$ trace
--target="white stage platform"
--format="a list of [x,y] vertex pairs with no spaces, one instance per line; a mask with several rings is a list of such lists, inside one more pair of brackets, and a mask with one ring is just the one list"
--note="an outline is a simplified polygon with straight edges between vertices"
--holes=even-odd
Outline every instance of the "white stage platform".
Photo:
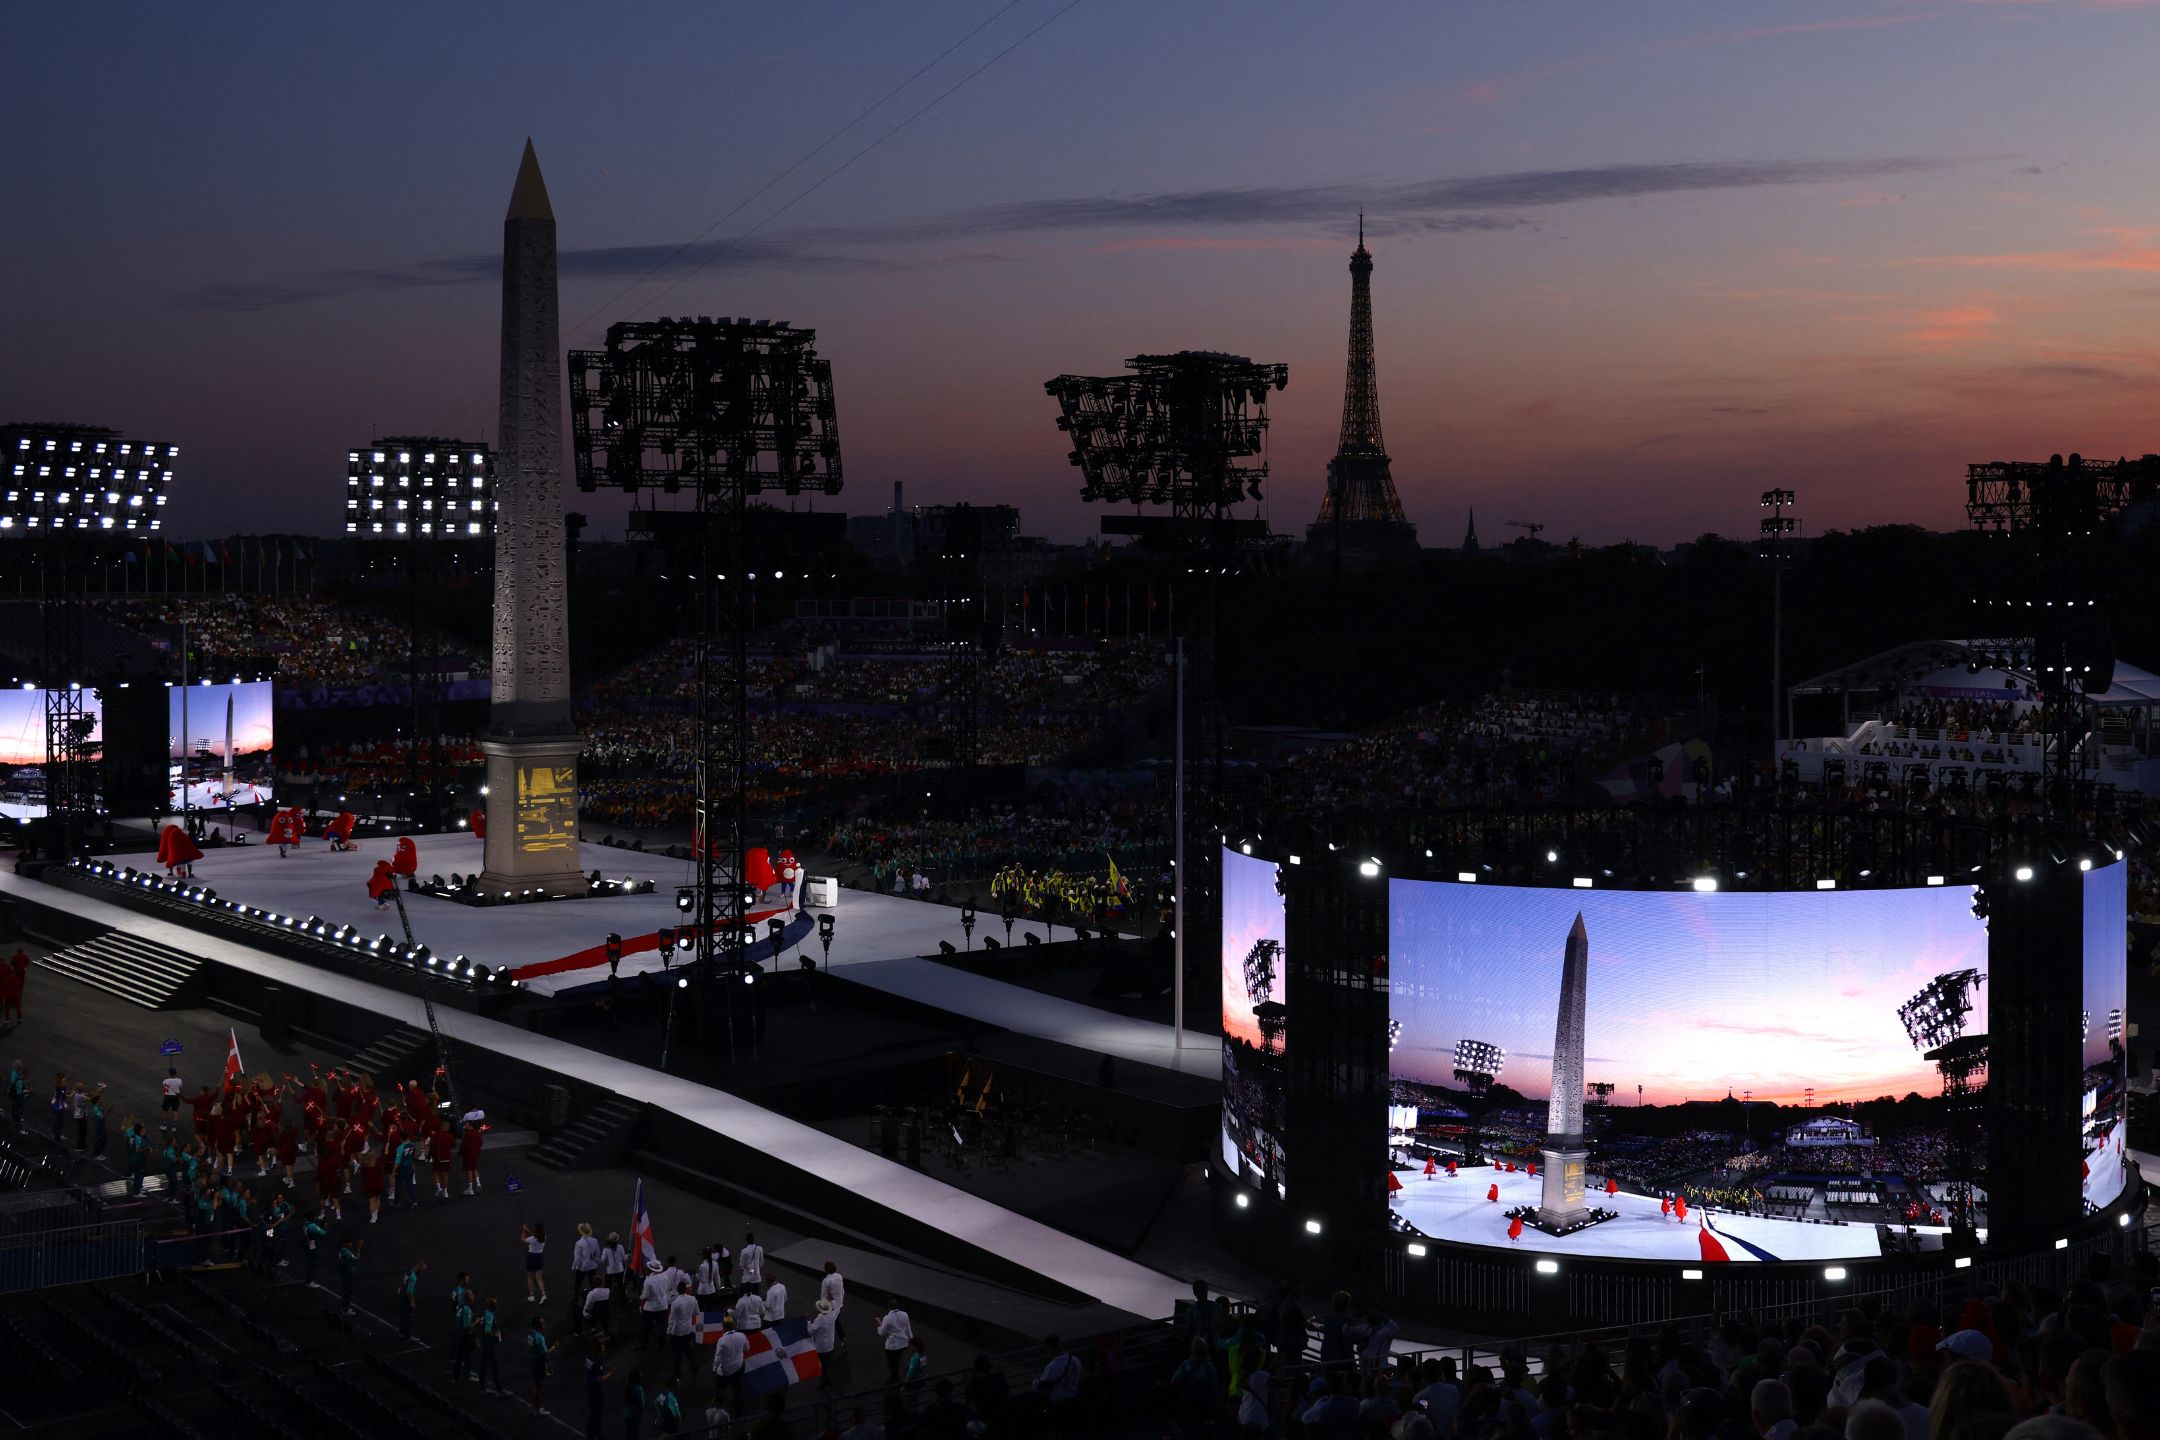
[[[1002,1028],[1148,1065],[1219,1078],[1220,1047],[1204,1035],[1188,1034],[1180,1057],[1171,1026],[1112,1014],[916,957],[964,939],[957,907],[843,888],[831,913],[837,922],[829,966],[843,978]],[[611,930],[633,941],[681,923],[675,892],[694,880],[695,862],[585,843],[581,847],[582,869],[611,878],[654,882],[654,894],[477,908],[426,895],[405,896],[416,939],[443,957],[462,955],[492,968],[541,966],[598,947]],[[209,849],[194,868],[195,882],[258,909],[352,925],[366,935],[398,934],[395,911],[377,909],[364,890],[375,861],[390,856],[395,837],[366,837],[345,854],[312,837],[282,859],[272,845]],[[420,877],[470,872],[480,864],[480,840],[462,833],[416,837]],[[589,966],[520,980],[541,995],[592,983],[606,972],[596,951]],[[649,949],[625,957],[619,969],[626,977],[660,969],[657,955]],[[161,874],[153,853],[111,856],[114,864]],[[823,951],[810,937],[802,942],[822,963]],[[790,948],[782,965],[793,966],[796,951]]]
[[[1702,1255],[1696,1210],[1683,1222],[1662,1213],[1657,1198],[1624,1192],[1607,1197],[1598,1185],[1587,1202],[1619,1213],[1617,1218],[1566,1236],[1552,1236],[1526,1227],[1520,1241],[1509,1241],[1507,1209],[1541,1202],[1543,1178],[1481,1166],[1427,1179],[1420,1168],[1394,1171],[1404,1189],[1390,1197],[1390,1208],[1419,1232],[1433,1239],[1536,1252],[1699,1263]],[[1874,1225],[1822,1224],[1717,1212],[1708,1221],[1730,1261],[1855,1259],[1882,1255]],[[1499,1201],[1487,1201],[1488,1189],[1498,1183]]]
[[[658,1108],[730,1138],[992,1254],[1002,1256],[1107,1305],[1148,1318],[1167,1317],[1190,1286],[840,1140],[717,1090],[466,1012],[440,1009],[437,1020],[451,1041],[517,1057]],[[0,872],[0,894],[46,905],[185,951],[191,952],[421,1028],[426,1024],[417,997],[277,956],[72,891]],[[197,877],[223,889],[206,864]],[[476,916],[500,916],[501,910],[475,911]]]

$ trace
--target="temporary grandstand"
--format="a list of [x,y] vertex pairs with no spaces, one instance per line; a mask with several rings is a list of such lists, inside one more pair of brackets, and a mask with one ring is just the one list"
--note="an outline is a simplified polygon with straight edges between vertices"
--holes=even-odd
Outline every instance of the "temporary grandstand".
[[[2030,665],[1985,639],[1910,642],[1792,685],[1788,701],[1796,721],[1780,754],[1780,775],[1810,784],[1923,781],[1933,786],[1986,786],[2040,777],[2046,767],[2047,741],[2040,731],[2038,690]],[[2155,709],[2160,706],[2160,676],[2119,661],[2106,688],[2087,697],[2090,727],[2081,740],[2081,769],[2092,779],[2120,790],[2160,795],[2160,736],[2156,736]]]

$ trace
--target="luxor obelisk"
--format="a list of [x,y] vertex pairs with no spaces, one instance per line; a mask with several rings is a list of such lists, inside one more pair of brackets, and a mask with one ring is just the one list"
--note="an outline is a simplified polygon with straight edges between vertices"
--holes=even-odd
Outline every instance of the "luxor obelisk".
[[1584,1129],[1584,1058],[1588,944],[1583,918],[1579,912],[1567,937],[1553,1051],[1547,1135],[1541,1149],[1542,1195],[1535,1222],[1543,1230],[1570,1229],[1591,1217],[1584,1200],[1588,1144]]
[[573,725],[569,689],[556,232],[552,210],[533,147],[528,139],[505,217],[501,341],[491,709],[488,732],[482,737],[488,784],[482,892],[584,894],[588,885],[579,866],[576,763],[583,744]]

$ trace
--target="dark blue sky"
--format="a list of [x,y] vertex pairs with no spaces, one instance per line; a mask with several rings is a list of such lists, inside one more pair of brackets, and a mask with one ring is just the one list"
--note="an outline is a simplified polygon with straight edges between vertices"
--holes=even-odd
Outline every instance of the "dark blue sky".
[[[1964,461],[2074,449],[2109,454],[2155,447],[2153,119],[2143,99],[2160,20],[2146,4],[1864,0],[1810,7],[1694,0],[1651,8],[1113,0],[884,4],[570,6],[16,6],[0,58],[7,346],[0,358],[0,415],[101,421],[184,446],[171,526],[179,534],[334,522],[346,447],[379,432],[492,429],[496,301],[488,271],[521,141],[535,138],[562,228],[566,344],[592,343],[607,321],[663,313],[749,314],[817,325],[836,372],[853,510],[879,509],[896,478],[918,499],[1012,497],[1050,534],[1089,529],[1039,382],[1063,370],[1110,371],[1135,351],[1205,345],[1291,363],[1291,388],[1276,400],[1274,519],[1295,528],[1315,509],[1339,414],[1347,255],[1357,206],[1371,210],[1382,408],[1404,499],[1430,539],[1454,539],[1469,504],[1595,540],[1751,529],[1757,488],[1795,484],[1811,529],[1892,519],[1954,525]],[[632,284],[941,50],[996,18],[899,97],[713,232],[755,238]],[[843,160],[1051,16],[1050,25],[832,179]]]

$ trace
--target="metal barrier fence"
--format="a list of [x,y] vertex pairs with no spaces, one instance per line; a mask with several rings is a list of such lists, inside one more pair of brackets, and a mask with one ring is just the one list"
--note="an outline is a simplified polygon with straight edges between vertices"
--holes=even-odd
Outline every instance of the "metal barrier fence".
[[152,1248],[143,1222],[132,1219],[0,1237],[0,1294],[131,1277],[148,1272]]

